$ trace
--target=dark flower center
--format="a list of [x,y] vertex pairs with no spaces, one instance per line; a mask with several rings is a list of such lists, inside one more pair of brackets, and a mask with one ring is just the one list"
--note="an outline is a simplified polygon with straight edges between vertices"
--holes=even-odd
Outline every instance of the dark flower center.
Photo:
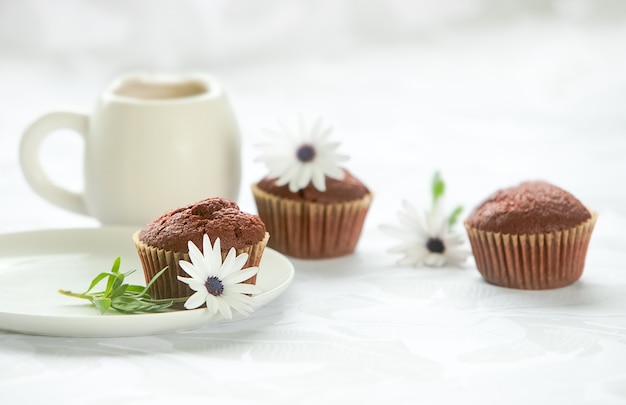
[[221,280],[216,277],[213,276],[208,278],[205,283],[205,286],[209,294],[210,294],[214,296],[219,296],[223,293],[224,289],[224,287],[221,281]]
[[297,158],[302,162],[308,162],[312,161],[315,157],[316,153],[314,148],[313,146],[308,144],[304,144],[297,149],[296,154]]
[[443,253],[445,250],[445,246],[442,240],[438,238],[429,238],[427,242],[426,243],[426,248],[432,253]]

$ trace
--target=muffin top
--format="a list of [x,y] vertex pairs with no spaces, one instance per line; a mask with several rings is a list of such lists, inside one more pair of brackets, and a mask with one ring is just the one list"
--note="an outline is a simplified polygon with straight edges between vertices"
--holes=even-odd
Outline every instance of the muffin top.
[[165,213],[144,227],[139,234],[139,239],[148,245],[171,251],[182,252],[188,252],[188,242],[191,241],[202,250],[202,239],[204,234],[208,235],[212,243],[219,237],[222,250],[228,250],[232,247],[239,249],[252,245],[260,241],[265,237],[266,229],[264,224],[258,216],[242,212],[235,202],[222,198],[210,198],[175,209]]
[[591,214],[580,201],[567,191],[543,181],[528,181],[514,187],[504,189],[497,191],[475,209],[466,220],[466,224],[474,228],[485,231],[507,234],[533,234],[554,232],[574,227],[591,218]]
[[265,177],[256,185],[261,189],[266,192],[275,196],[292,200],[313,202],[323,204],[342,203],[360,199],[370,193],[366,186],[364,185],[347,170],[343,169],[345,175],[342,180],[337,180],[326,176],[326,191],[320,191],[310,182],[306,187],[295,192],[290,191],[288,185],[276,186],[276,179]]

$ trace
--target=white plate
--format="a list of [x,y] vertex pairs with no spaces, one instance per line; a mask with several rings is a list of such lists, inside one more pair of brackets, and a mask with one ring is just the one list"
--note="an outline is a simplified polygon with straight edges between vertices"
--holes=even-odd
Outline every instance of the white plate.
[[[104,227],[88,229],[46,230],[0,235],[0,329],[23,333],[54,336],[87,337],[105,337],[147,335],[194,328],[207,324],[224,321],[219,315],[211,315],[204,309],[175,311],[160,313],[125,315],[113,312],[102,315],[87,301],[58,294],[59,289],[83,292],[93,278],[102,271],[109,271],[116,256],[121,256],[121,271],[138,270],[127,279],[130,283],[144,285],[144,281],[140,263],[131,238],[135,228],[121,227]],[[269,303],[286,289],[293,279],[294,269],[290,261],[274,250],[267,248],[262,258],[256,284],[264,291],[253,297],[257,308]]]

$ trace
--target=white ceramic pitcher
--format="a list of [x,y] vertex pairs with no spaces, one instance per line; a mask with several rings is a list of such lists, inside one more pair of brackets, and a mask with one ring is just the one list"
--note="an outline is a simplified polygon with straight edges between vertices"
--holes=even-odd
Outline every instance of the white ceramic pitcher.
[[[78,110],[53,111],[35,120],[23,134],[20,147],[20,164],[27,182],[41,197],[64,209],[94,217],[104,224],[143,225],[167,210],[208,197],[220,196],[236,201],[240,185],[241,169],[240,135],[235,117],[225,94],[216,79],[204,74],[194,74],[175,76],[134,73],[118,78],[101,94],[93,112],[89,115]],[[84,191],[76,194],[52,182],[42,168],[38,153],[44,139],[53,131],[61,128],[72,129],[84,137]]]

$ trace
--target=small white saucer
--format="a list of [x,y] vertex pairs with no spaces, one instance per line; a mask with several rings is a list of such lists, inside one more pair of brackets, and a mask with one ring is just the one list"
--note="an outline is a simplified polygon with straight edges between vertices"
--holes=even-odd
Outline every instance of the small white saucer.
[[[100,228],[45,230],[0,235],[0,329],[22,333],[55,336],[80,337],[105,337],[150,335],[194,328],[208,324],[217,324],[224,320],[218,315],[211,315],[204,309],[175,311],[159,313],[124,315],[113,311],[104,315],[86,301],[58,294],[59,289],[83,292],[93,278],[102,271],[109,271],[115,258],[121,256],[121,271],[126,272],[133,269],[138,270],[127,278],[129,283],[144,285],[144,281],[140,263],[131,238],[135,228],[121,227],[102,227]],[[294,268],[290,261],[281,254],[266,247],[260,266],[256,284],[264,291],[253,297],[257,308],[264,306],[282,293],[290,284],[294,275]]]

